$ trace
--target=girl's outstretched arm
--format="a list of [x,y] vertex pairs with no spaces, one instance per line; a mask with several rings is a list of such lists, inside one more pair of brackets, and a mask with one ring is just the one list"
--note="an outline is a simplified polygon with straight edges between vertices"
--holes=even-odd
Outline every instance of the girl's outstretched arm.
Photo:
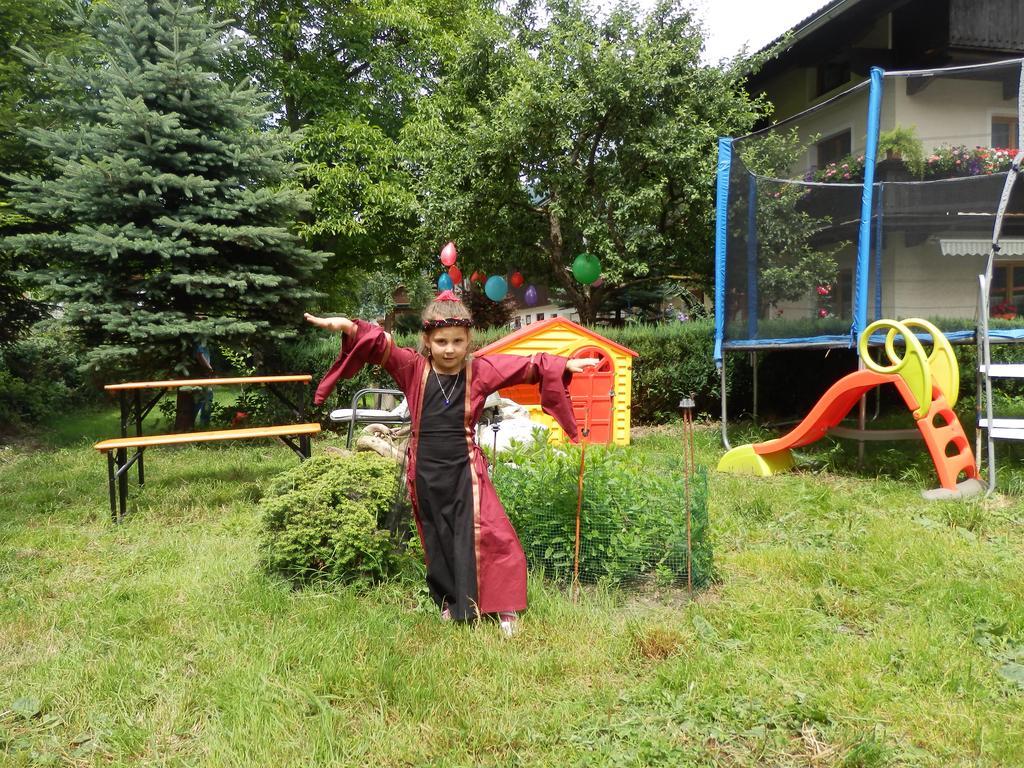
[[380,365],[394,378],[400,389],[407,392],[412,381],[411,377],[414,372],[414,364],[420,357],[416,351],[396,346],[390,335],[378,326],[361,320],[354,320],[339,316],[322,318],[306,313],[305,318],[307,322],[321,329],[341,334],[341,348],[337,357],[317,387],[314,397],[314,405],[323,404],[341,378],[352,378],[366,365]]
[[580,373],[589,368],[598,365],[601,361],[597,358],[579,358],[575,359],[570,359],[566,364],[566,369],[573,373]]
[[315,316],[309,313],[305,313],[304,317],[307,322],[317,327],[330,332],[343,333],[350,336],[356,327],[356,324],[351,320],[345,317],[340,316],[323,318]]

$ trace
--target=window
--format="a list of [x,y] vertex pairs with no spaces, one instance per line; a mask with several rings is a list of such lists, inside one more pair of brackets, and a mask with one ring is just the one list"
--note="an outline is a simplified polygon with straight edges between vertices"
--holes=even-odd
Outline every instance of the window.
[[538,312],[536,316],[536,321],[541,321],[545,319],[545,313],[539,312]]
[[990,305],[990,311],[994,314],[1007,314],[996,307],[1016,313],[1024,310],[1024,262],[1005,263],[994,265],[989,301]]
[[817,69],[816,96],[820,96],[848,83],[851,78],[851,69],[848,61],[834,61],[820,64]]
[[1001,117],[997,116],[992,118],[991,131],[991,146],[997,148],[1018,149],[1018,119],[1015,117]]
[[527,325],[531,324],[532,320],[532,316],[531,314],[527,314],[526,316],[525,314],[525,322]]
[[835,162],[851,153],[851,132],[849,129],[841,133],[836,134],[817,143],[816,147],[817,153],[817,164],[818,168],[823,168],[830,163]]

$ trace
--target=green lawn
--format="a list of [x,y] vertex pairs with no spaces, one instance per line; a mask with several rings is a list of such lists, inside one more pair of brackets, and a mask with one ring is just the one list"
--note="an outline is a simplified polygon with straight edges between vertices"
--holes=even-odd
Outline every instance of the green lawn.
[[[104,460],[89,447],[93,438],[116,432],[116,418],[108,413],[74,416],[32,445],[0,448],[0,766],[72,765],[249,766],[565,765],[1024,766],[1024,505],[1019,497],[998,496],[986,501],[925,503],[918,492],[932,481],[919,450],[881,448],[858,473],[844,449],[824,448],[799,472],[766,480],[711,474],[711,514],[719,583],[689,603],[684,593],[631,595],[590,589],[576,605],[558,588],[534,578],[521,636],[505,641],[494,626],[447,627],[427,608],[420,584],[394,583],[374,588],[295,591],[259,570],[255,549],[259,521],[254,508],[266,480],[295,463],[292,452],[272,444],[154,450],[147,454],[147,488],[131,492],[132,515],[121,527],[109,522]],[[677,428],[658,428],[633,444],[663,467],[680,448]],[[721,452],[716,430],[699,430],[699,460],[713,466]]]

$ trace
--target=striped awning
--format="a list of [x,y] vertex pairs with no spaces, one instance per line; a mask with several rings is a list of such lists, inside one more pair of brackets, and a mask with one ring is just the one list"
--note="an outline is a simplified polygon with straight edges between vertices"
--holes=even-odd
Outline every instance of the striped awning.
[[[941,251],[944,256],[987,256],[991,250],[991,241],[983,239],[940,239],[939,242]],[[1024,258],[1024,239],[1002,239],[999,244],[1000,248],[998,258]]]

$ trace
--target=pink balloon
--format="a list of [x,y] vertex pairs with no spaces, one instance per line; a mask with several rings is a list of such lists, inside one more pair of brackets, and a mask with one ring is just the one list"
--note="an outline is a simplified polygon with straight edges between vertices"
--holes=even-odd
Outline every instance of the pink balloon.
[[448,242],[441,251],[440,258],[442,264],[447,267],[451,267],[457,261],[457,251],[453,242]]
[[603,284],[604,280],[604,277],[600,277],[592,283],[592,287],[599,287]]

